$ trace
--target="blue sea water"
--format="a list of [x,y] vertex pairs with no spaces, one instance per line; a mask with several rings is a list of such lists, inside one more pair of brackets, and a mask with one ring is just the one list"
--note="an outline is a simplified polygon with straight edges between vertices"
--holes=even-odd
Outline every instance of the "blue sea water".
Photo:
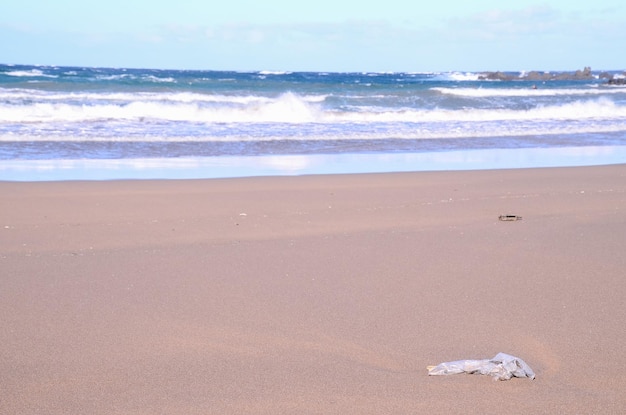
[[523,73],[509,73],[516,79],[509,81],[484,81],[475,72],[416,73],[233,72],[0,65],[0,180],[32,180],[136,178],[221,177],[257,175],[464,169],[626,163],[626,86],[610,86],[596,72],[593,79],[534,82],[522,79]]

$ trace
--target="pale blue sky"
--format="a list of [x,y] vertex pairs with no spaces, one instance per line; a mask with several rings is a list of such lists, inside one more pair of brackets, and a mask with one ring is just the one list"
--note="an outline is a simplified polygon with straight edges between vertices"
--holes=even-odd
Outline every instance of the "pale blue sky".
[[386,0],[381,2],[326,0],[299,2],[292,0],[175,0],[111,0],[92,2],[85,0],[21,0],[4,2],[0,6],[0,63],[191,69],[238,70],[387,71],[573,70],[589,65],[594,69],[626,69],[626,8],[624,0],[563,1],[439,0],[420,2],[413,0]]

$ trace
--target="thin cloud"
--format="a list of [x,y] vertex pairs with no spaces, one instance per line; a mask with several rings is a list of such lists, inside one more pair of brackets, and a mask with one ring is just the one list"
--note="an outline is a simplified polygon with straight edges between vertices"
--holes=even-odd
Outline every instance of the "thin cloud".
[[494,9],[462,18],[450,19],[446,27],[446,36],[459,39],[491,40],[516,40],[529,37],[536,38],[554,37],[563,38],[574,36],[591,36],[600,38],[623,37],[623,28],[626,24],[620,14],[614,14],[615,10],[603,9],[586,10],[585,13],[577,12],[565,12],[557,10],[549,6],[541,5],[514,10],[510,9]]
[[505,38],[513,38],[525,36],[543,36],[556,33],[558,28],[564,22],[562,13],[548,6],[535,6],[519,10],[512,10],[496,9],[477,14],[464,18],[455,18],[450,20],[447,26],[448,36],[463,38],[469,37],[480,40],[495,40]]
[[348,21],[340,23],[312,23],[290,24],[271,24],[235,23],[213,26],[162,26],[155,29],[157,35],[164,38],[171,38],[192,37],[198,40],[205,39],[220,41],[249,41],[255,43],[262,41],[274,41],[278,39],[288,40],[293,39],[297,41],[303,38],[325,40],[350,39],[356,36],[365,36],[369,38],[385,37],[397,31],[397,27],[383,21]]

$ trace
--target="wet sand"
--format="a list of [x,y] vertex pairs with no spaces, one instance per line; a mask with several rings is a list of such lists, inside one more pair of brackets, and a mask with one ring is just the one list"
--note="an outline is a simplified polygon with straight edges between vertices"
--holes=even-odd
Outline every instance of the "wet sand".
[[[596,167],[284,177],[203,180],[0,183],[0,414],[377,414],[625,413],[626,267],[626,165]],[[427,376],[426,366],[450,360],[493,357],[498,351],[522,357],[538,377],[497,382],[480,375]],[[498,221],[500,214],[521,215],[522,221]]]

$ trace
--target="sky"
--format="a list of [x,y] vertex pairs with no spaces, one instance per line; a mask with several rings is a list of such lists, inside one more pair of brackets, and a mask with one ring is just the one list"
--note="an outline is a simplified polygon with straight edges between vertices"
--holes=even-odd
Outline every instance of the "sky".
[[3,1],[0,7],[0,63],[13,64],[175,69],[361,72],[367,71],[386,72],[561,70],[576,70],[587,66],[599,70],[626,70],[626,2],[622,0],[568,0],[507,2],[500,0],[439,0],[424,2],[413,0],[358,1],[324,0],[301,2],[290,0],[110,0],[93,2],[86,0],[21,0]]

